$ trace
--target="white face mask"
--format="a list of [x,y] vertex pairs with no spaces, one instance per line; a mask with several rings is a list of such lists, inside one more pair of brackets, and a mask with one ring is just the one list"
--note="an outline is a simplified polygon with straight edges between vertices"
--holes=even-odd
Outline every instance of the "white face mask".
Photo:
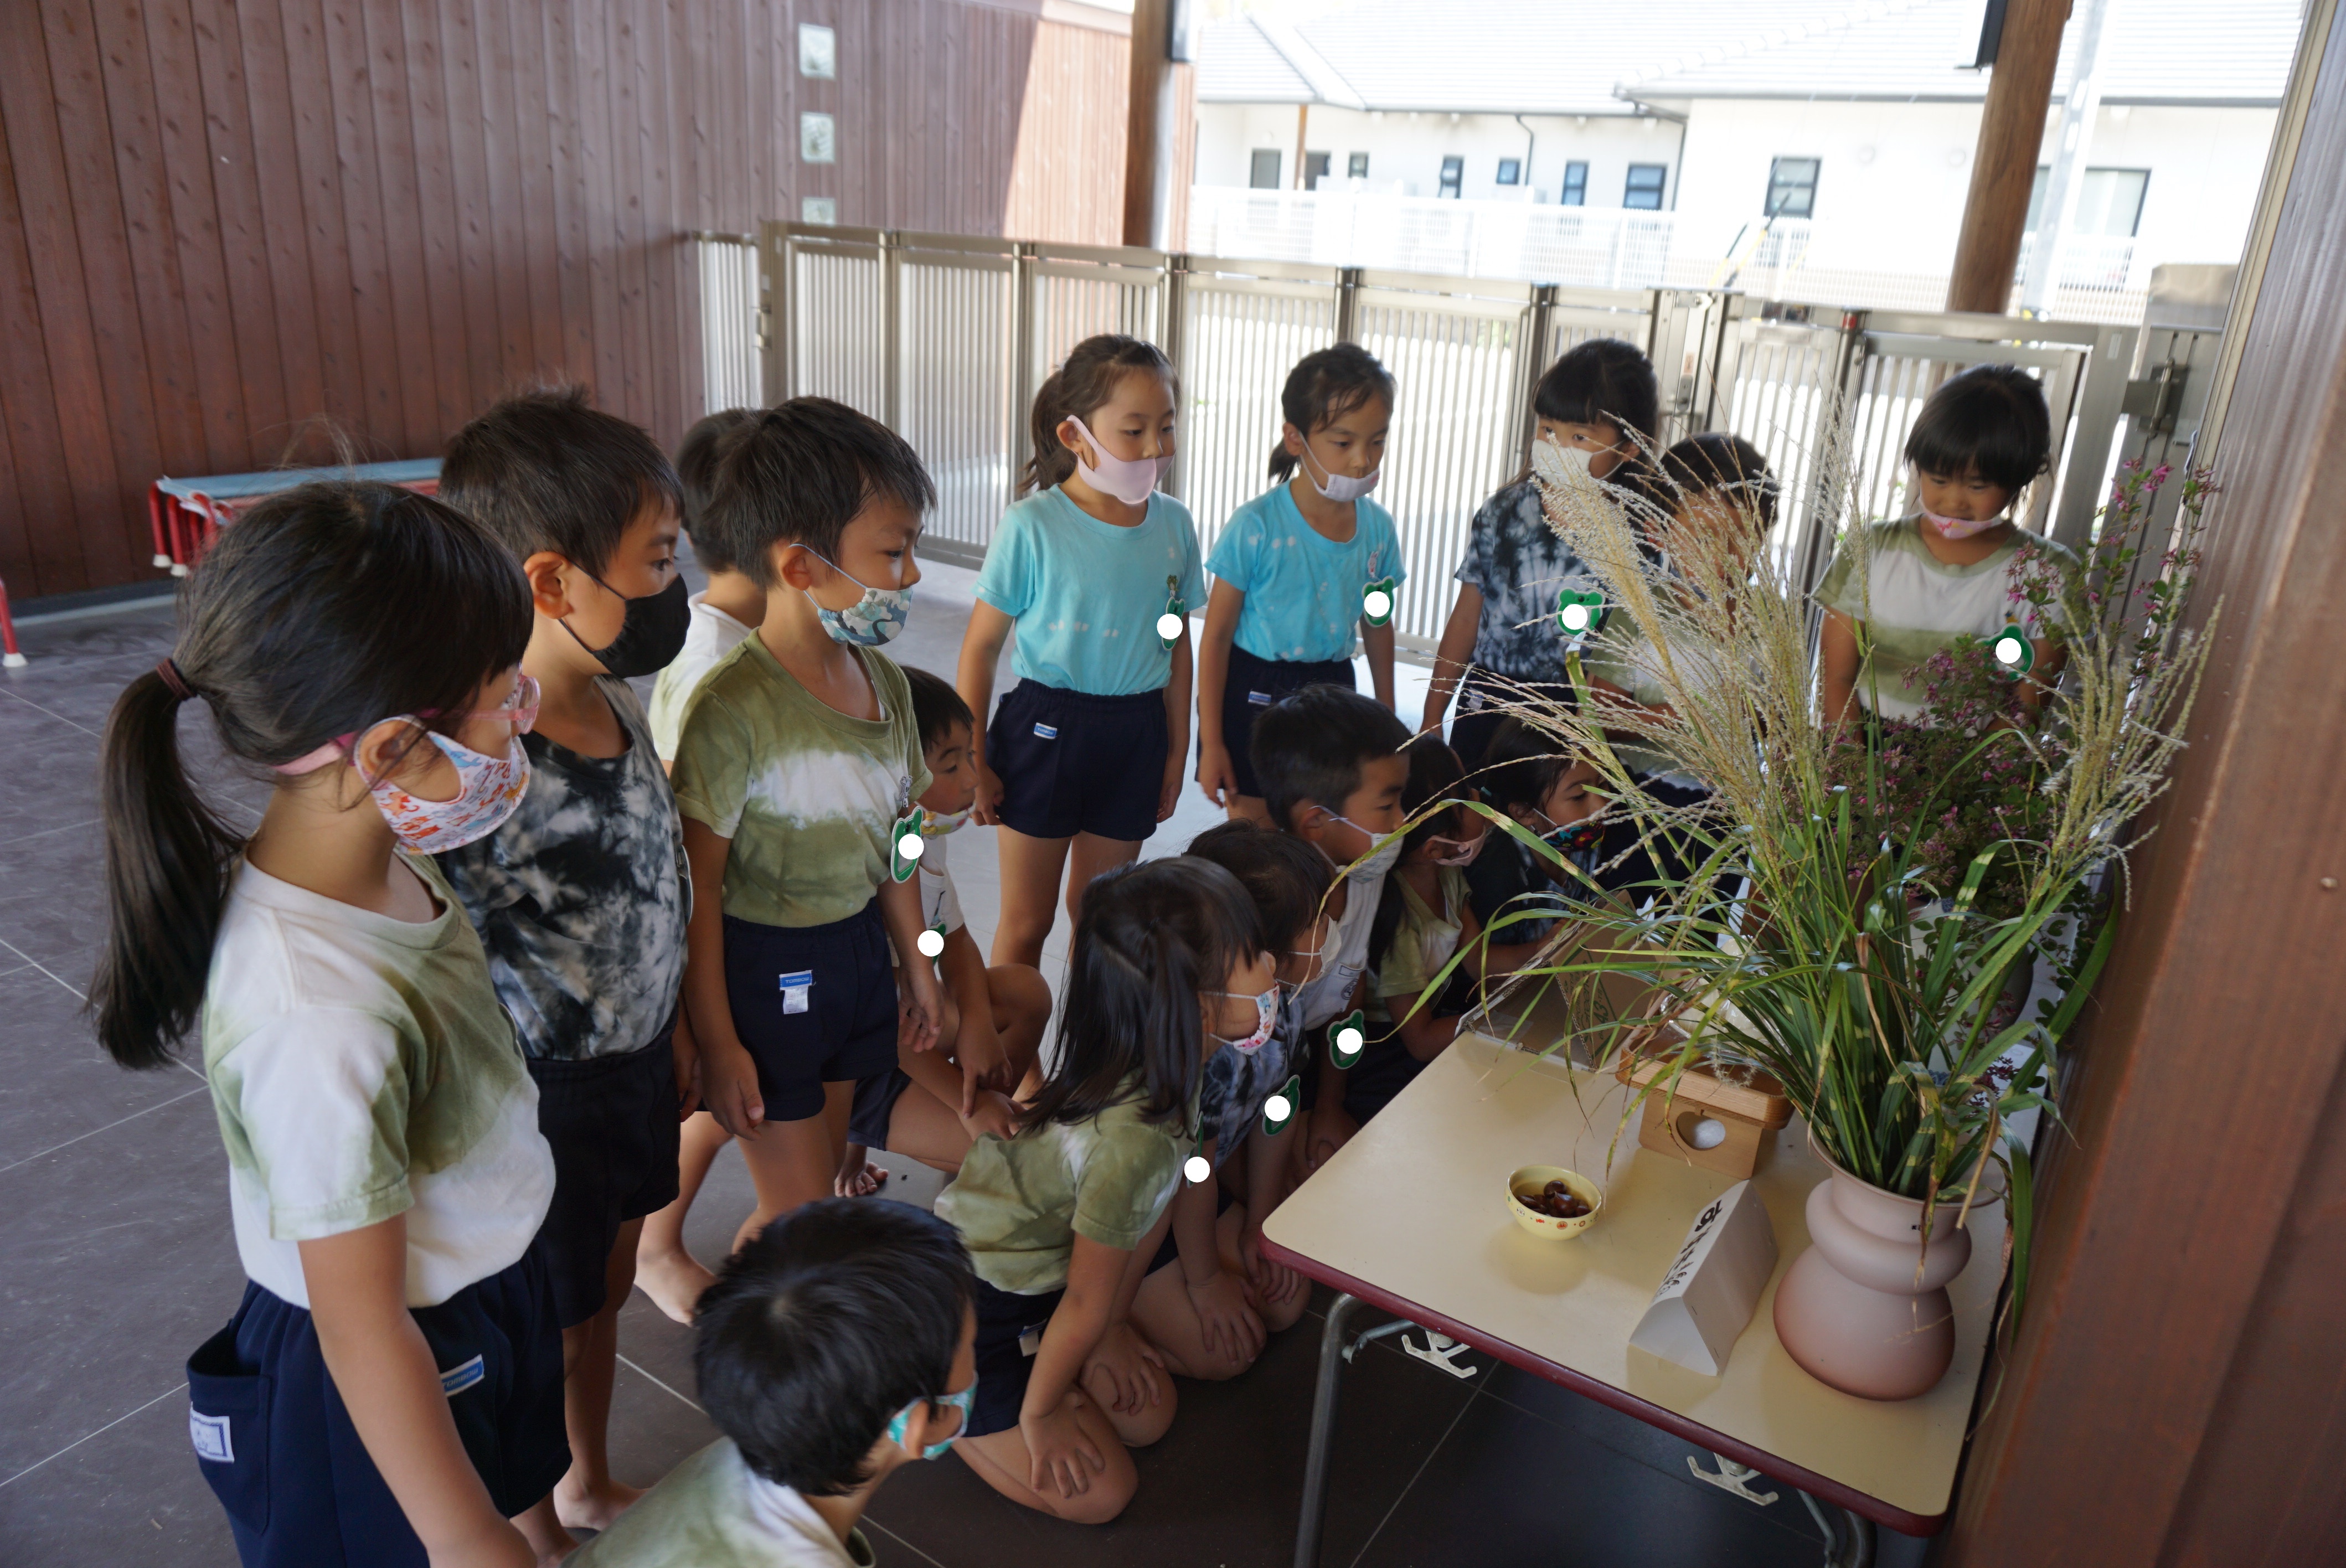
[[1533,467],[1535,474],[1552,485],[1562,486],[1589,476],[1593,453],[1580,447],[1564,445],[1542,436],[1534,443]]
[[1146,504],[1172,459],[1169,454],[1157,458],[1123,459],[1111,456],[1081,419],[1071,415],[1070,419],[1099,460],[1097,467],[1086,463],[1078,453],[1076,462],[1076,472],[1086,484],[1131,506]]
[[1313,462],[1307,442],[1301,459],[1305,478],[1323,498],[1332,503],[1350,503],[1368,495],[1375,489],[1381,475],[1381,467],[1360,478],[1328,473],[1324,482],[1313,470]]
[[[1405,833],[1396,832],[1381,843],[1375,842],[1384,837],[1331,811],[1331,820],[1342,822],[1372,840],[1375,847],[1359,860],[1350,863],[1353,875],[1363,877],[1382,877],[1395,864],[1405,848]],[[1340,871],[1345,869],[1343,863],[1335,861],[1333,856],[1328,856]]]

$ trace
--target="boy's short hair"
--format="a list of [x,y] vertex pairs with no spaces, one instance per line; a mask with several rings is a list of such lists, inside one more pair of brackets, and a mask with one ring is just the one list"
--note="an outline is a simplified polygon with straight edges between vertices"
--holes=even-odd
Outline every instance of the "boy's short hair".
[[758,417],[758,410],[733,408],[709,413],[688,429],[678,449],[675,464],[682,488],[682,528],[690,540],[695,558],[706,572],[738,571],[733,552],[709,514],[717,468],[728,438]]
[[1323,683],[1300,688],[1266,708],[1253,724],[1249,757],[1275,824],[1290,827],[1293,807],[1309,801],[1336,811],[1359,787],[1364,761],[1395,754],[1412,737],[1393,711],[1356,691]]
[[734,555],[734,566],[764,589],[777,586],[771,553],[775,545],[801,544],[827,559],[835,559],[843,528],[876,497],[891,497],[919,513],[934,504],[934,486],[913,447],[882,423],[842,403],[820,397],[799,397],[763,412],[727,443],[718,463],[710,514]]
[[1192,840],[1185,853],[1219,864],[1236,877],[1255,906],[1264,942],[1276,953],[1285,952],[1317,917],[1332,881],[1332,870],[1326,857],[1302,840],[1246,820],[1234,820],[1211,827]]
[[913,709],[923,752],[936,746],[957,724],[974,728],[974,718],[969,707],[952,685],[934,673],[915,667],[901,666],[910,687]]
[[1479,766],[1470,777],[1492,805],[1504,812],[1520,808],[1538,809],[1559,779],[1577,760],[1562,740],[1540,731],[1519,716],[1510,715],[1495,728]]
[[1689,500],[1716,492],[1753,515],[1762,532],[1773,526],[1776,517],[1780,485],[1770,471],[1764,455],[1752,443],[1726,432],[1701,433],[1677,443],[1661,455],[1660,470],[1678,499]]
[[682,488],[675,469],[646,430],[622,418],[593,408],[585,387],[572,386],[525,393],[503,400],[459,430],[447,444],[439,482],[439,497],[484,525],[520,559],[547,550],[593,575],[605,571],[625,532],[649,504],[682,510]]
[[752,1471],[812,1497],[843,1495],[869,1480],[864,1460],[894,1415],[916,1400],[943,1396],[948,1386],[974,1288],[966,1249],[952,1226],[909,1205],[870,1197],[812,1201],[775,1220],[724,1265],[696,1307],[696,1373],[700,1399],[713,1422],[737,1445]]

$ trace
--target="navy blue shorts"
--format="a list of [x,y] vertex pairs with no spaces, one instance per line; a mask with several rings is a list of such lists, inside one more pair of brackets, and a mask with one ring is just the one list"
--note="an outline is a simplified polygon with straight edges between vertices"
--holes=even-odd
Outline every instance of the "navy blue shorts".
[[1253,721],[1264,708],[1307,686],[1323,683],[1357,691],[1356,669],[1349,659],[1321,661],[1282,661],[1263,659],[1233,644],[1229,650],[1221,708],[1222,735],[1240,795],[1260,798],[1264,793],[1252,766],[1250,745]]
[[858,1080],[853,1096],[849,1131],[849,1140],[871,1149],[886,1150],[889,1127],[895,1105],[913,1081],[901,1067],[893,1064],[885,1072]]
[[1016,1428],[1035,1357],[1021,1348],[1021,1339],[1031,1330],[1036,1343],[1065,1295],[1064,1288],[1038,1295],[1022,1295],[1001,1290],[979,1278],[974,1279],[976,1322],[974,1347],[976,1386],[964,1435],[975,1437]]
[[987,733],[986,761],[1005,787],[997,815],[1005,825],[1029,837],[1063,840],[1082,832],[1117,841],[1144,841],[1155,832],[1170,740],[1162,690],[1110,697],[1084,694],[1023,680],[999,701]]
[[[367,1451],[327,1370],[311,1313],[250,1283],[236,1316],[188,1360],[191,1430],[201,1471],[226,1510],[244,1568],[427,1568],[427,1553]],[[534,1246],[517,1264],[462,1289],[443,1304],[412,1310],[440,1372],[460,1439],[500,1515],[518,1515],[547,1495],[568,1468],[560,1337],[543,1260]]]
[[729,1000],[736,1033],[756,1064],[767,1121],[804,1121],[823,1112],[825,1084],[855,1081],[882,1073],[895,1064],[898,1033],[897,994],[888,938],[875,900],[854,915],[830,924],[799,928],[774,927],[725,916],[722,926]]
[[536,1243],[546,1260],[558,1323],[566,1329],[590,1319],[605,1305],[607,1262],[622,1226],[664,1207],[678,1196],[679,1128],[671,1022],[651,1043],[633,1052],[579,1060],[530,1059],[526,1064],[538,1089],[538,1124],[554,1156],[556,1186]]

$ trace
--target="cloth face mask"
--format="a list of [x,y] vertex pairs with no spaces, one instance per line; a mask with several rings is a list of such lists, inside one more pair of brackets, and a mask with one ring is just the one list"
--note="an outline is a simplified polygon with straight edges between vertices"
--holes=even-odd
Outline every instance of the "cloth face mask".
[[1603,839],[1606,827],[1605,809],[1601,804],[1596,811],[1576,822],[1556,826],[1542,835],[1543,840],[1568,854],[1584,853],[1595,848]]
[[526,793],[531,775],[529,759],[516,734],[502,759],[476,752],[446,737],[426,729],[426,736],[458,770],[459,790],[452,800],[435,801],[416,797],[389,779],[369,782],[371,795],[402,846],[418,852],[435,853],[456,849],[490,835],[515,812]]
[[826,608],[806,593],[826,633],[835,641],[844,645],[878,647],[892,640],[905,626],[913,597],[913,588],[877,589],[868,586],[823,556],[815,555],[863,591],[857,604],[842,611]]
[[622,678],[653,675],[665,668],[681,652],[688,632],[691,616],[688,587],[680,572],[663,591],[639,597],[623,596],[590,572],[586,575],[607,593],[622,598],[627,606],[622,627],[611,643],[599,649],[587,647],[565,617],[560,624],[609,675]]
[[1328,473],[1324,484],[1314,470],[1307,442],[1302,458],[1305,476],[1322,498],[1333,503],[1349,503],[1366,496],[1375,489],[1381,475],[1381,467],[1360,478]]
[[1533,466],[1536,475],[1555,486],[1566,486],[1575,480],[1589,477],[1592,453],[1580,447],[1564,445],[1543,437],[1534,442]]
[[1129,505],[1145,504],[1171,461],[1170,455],[1157,458],[1124,459],[1112,456],[1080,418],[1069,417],[1100,461],[1097,467],[1086,463],[1078,454],[1076,461],[1077,474],[1089,485]]
[[1251,1055],[1268,1043],[1274,1032],[1279,1012],[1280,993],[1275,982],[1270,990],[1244,998],[1242,993],[1213,993],[1219,996],[1253,1000],[1258,1009],[1259,1019],[1256,1030],[1247,1037],[1235,1039],[1211,1034],[1212,1039],[1246,1055]]
[[1970,537],[1999,525],[2006,520],[2002,514],[1984,520],[1973,520],[1943,516],[1923,508],[1923,515],[1943,540],[1955,541]]
[[903,1446],[907,1434],[910,1418],[915,1406],[924,1403],[936,1407],[948,1407],[960,1411],[961,1419],[954,1435],[942,1441],[924,1444],[920,1456],[923,1461],[933,1461],[944,1454],[966,1430],[977,1384],[974,1379],[970,1386],[957,1393],[942,1394],[927,1400],[916,1400],[892,1417],[887,1431],[888,1438]]
[[1479,856],[1491,836],[1487,830],[1474,839],[1464,840],[1439,837],[1428,840],[1429,860],[1435,865],[1445,867],[1463,867],[1473,863]]
[[929,812],[925,815],[922,830],[924,836],[936,837],[945,836],[958,830],[967,823],[973,813],[973,808],[965,808],[959,811],[952,813]]

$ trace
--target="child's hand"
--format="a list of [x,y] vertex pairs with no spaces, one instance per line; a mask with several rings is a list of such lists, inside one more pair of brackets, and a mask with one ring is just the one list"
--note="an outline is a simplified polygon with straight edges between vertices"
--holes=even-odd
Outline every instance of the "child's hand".
[[1178,806],[1184,779],[1187,749],[1185,746],[1177,751],[1170,751],[1161,784],[1157,820],[1161,822],[1169,819]]
[[1239,793],[1229,752],[1224,745],[1201,742],[1197,779],[1206,798],[1215,805],[1225,809]]
[[1162,1401],[1159,1376],[1165,1367],[1161,1356],[1127,1322],[1120,1322],[1107,1329],[1086,1362],[1084,1380],[1087,1385],[1095,1372],[1104,1376],[1114,1391],[1109,1409],[1119,1413],[1136,1414]]
[[1286,1302],[1306,1288],[1303,1277],[1284,1266],[1261,1256],[1262,1233],[1260,1225],[1250,1223],[1241,1231],[1239,1246],[1240,1257],[1258,1300],[1266,1306]]
[[1307,1150],[1307,1170],[1316,1171],[1359,1131],[1358,1124],[1339,1104],[1324,1101],[1311,1113]]
[[1005,1095],[990,1090],[976,1091],[974,1105],[960,1114],[961,1125],[973,1139],[988,1133],[1005,1141],[1015,1135],[1020,1121],[1020,1114],[1016,1104]]
[[1020,1430],[1030,1457],[1029,1487],[1039,1494],[1048,1486],[1055,1486],[1063,1499],[1071,1499],[1087,1491],[1094,1473],[1105,1471],[1105,1458],[1077,1423],[1072,1402],[1064,1399],[1051,1412],[1038,1416],[1021,1414]]
[[737,1137],[755,1141],[764,1119],[764,1108],[755,1064],[746,1050],[737,1044],[720,1045],[710,1043],[701,1052],[700,1074],[707,1109],[727,1132]]
[[1005,1093],[1016,1087],[1016,1075],[998,1032],[994,1030],[991,1017],[976,1012],[963,1012],[955,1042],[955,1056],[964,1076],[963,1104],[958,1114],[967,1119],[984,1090]]
[[700,1102],[700,1060],[699,1049],[688,1025],[680,1014],[672,1036],[672,1057],[679,1122],[688,1119]]
[[538,1568],[538,1556],[520,1530],[503,1519],[493,1519],[479,1533],[462,1542],[448,1543],[427,1553],[430,1568]]
[[976,791],[973,806],[973,820],[980,825],[994,826],[999,823],[996,809],[1005,792],[1000,779],[981,758],[974,760],[976,778]]
[[1237,1278],[1218,1266],[1204,1286],[1185,1284],[1190,1301],[1199,1319],[1207,1349],[1219,1353],[1239,1369],[1250,1364],[1261,1352],[1267,1335],[1260,1317],[1247,1303],[1245,1291]]
[[957,1021],[951,1003],[943,996],[931,966],[924,960],[906,965],[899,971],[900,1032],[898,1047],[918,1053],[934,1049],[940,1039],[951,1037],[951,1025]]

